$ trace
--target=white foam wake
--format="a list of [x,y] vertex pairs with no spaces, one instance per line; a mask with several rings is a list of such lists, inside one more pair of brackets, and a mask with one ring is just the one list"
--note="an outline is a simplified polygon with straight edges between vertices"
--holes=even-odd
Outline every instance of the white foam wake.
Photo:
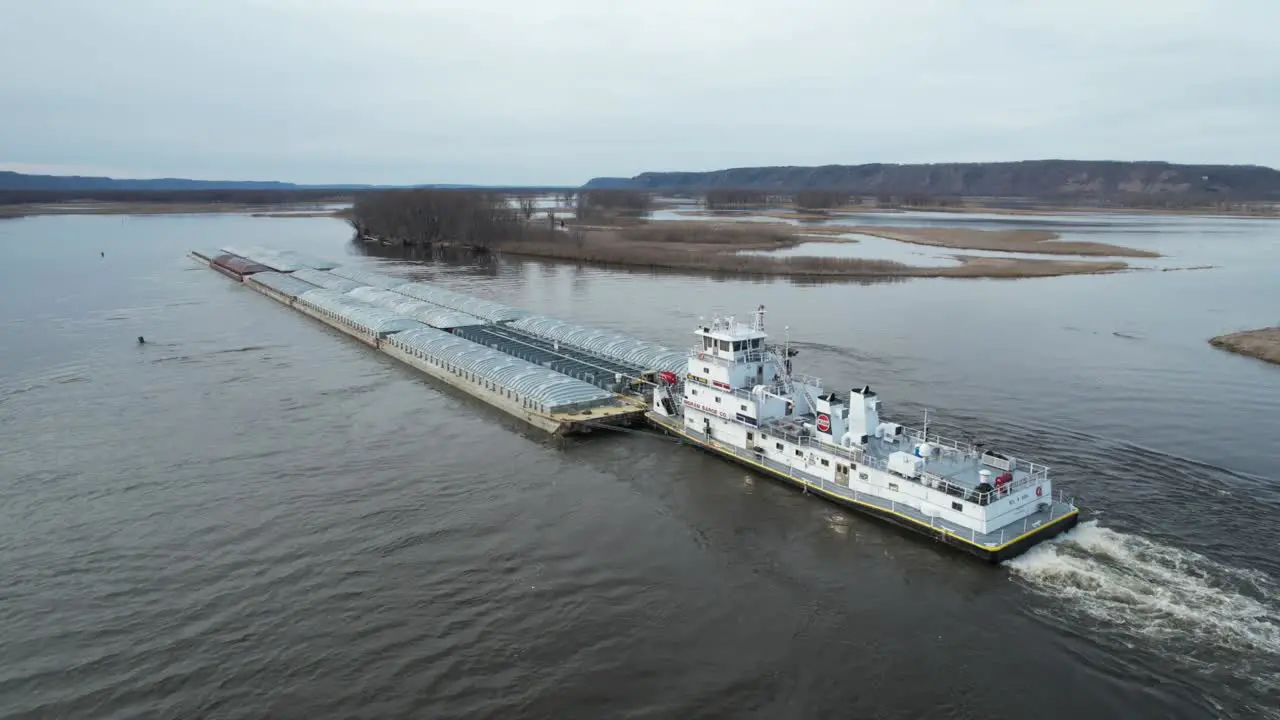
[[1007,566],[1031,587],[1062,602],[1052,613],[1084,616],[1059,620],[1100,620],[1112,630],[1146,639],[1160,652],[1176,654],[1189,665],[1220,667],[1235,665],[1231,674],[1274,688],[1280,680],[1280,587],[1263,572],[1228,567],[1198,554],[1106,528],[1091,520],[1052,542],[1046,543],[1009,562]]

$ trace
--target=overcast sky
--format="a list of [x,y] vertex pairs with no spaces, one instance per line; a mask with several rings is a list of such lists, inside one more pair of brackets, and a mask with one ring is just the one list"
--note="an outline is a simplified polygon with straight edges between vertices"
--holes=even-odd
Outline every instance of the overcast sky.
[[1046,158],[1141,159],[1280,165],[1280,0],[788,0],[644,0],[37,0],[0,0],[0,168],[37,172],[325,182],[578,184],[598,175],[628,176],[647,170],[695,170],[754,165],[1018,160]]

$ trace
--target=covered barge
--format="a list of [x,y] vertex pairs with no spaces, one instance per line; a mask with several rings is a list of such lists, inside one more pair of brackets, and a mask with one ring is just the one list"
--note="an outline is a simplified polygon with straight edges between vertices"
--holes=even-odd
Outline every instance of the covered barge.
[[[604,426],[631,425],[644,422],[644,399],[622,391],[629,387],[619,365],[610,367],[614,372],[601,372],[590,354],[568,352],[548,358],[525,352],[509,352],[522,342],[518,332],[485,334],[483,329],[498,327],[493,321],[456,308],[429,302],[386,289],[412,284],[417,295],[429,294],[423,285],[357,269],[341,268],[342,274],[309,267],[283,272],[242,256],[224,252],[210,259],[207,265],[266,296],[438,380],[544,431],[558,435],[587,433]],[[490,317],[514,318],[528,314],[490,302],[437,290],[460,306],[470,307]],[[279,254],[258,253],[256,257],[284,267]],[[204,253],[191,255],[202,261]]]

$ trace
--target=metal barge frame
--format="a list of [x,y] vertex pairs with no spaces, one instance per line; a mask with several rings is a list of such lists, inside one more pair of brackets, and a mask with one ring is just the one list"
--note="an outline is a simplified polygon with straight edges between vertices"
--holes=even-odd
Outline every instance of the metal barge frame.
[[[411,348],[395,341],[395,332],[373,332],[344,321],[340,316],[309,304],[254,279],[256,273],[269,271],[264,267],[243,265],[249,272],[234,275],[210,262],[210,267],[268,297],[393,358],[443,383],[461,391],[538,429],[558,436],[589,433],[601,426],[629,426],[644,422],[644,400],[617,394],[608,402],[581,407],[549,408],[526,396],[484,378],[466,368],[415,354]],[[201,254],[192,253],[194,259],[205,262]]]

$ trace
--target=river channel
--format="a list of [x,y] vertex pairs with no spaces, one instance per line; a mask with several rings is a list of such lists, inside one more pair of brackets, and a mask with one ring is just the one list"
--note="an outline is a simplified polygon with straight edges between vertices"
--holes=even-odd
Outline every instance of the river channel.
[[[1209,336],[1280,322],[1280,221],[1187,218],[1075,218],[1077,237],[1166,252],[1167,266],[1109,275],[1004,281],[928,279],[875,283],[821,283],[625,271],[510,259],[413,261],[361,253],[337,219],[202,216],[47,216],[0,222],[0,616],[0,717],[170,718],[521,717],[1232,718],[1280,717],[1280,368],[1209,347]],[[1086,522],[1065,537],[994,569],[683,446],[620,434],[554,445],[493,411],[187,260],[187,248],[250,245],[303,250],[683,348],[700,317],[766,306],[769,330],[801,349],[795,366],[838,390],[870,384],[892,419],[917,423],[928,409],[932,427],[1050,465],[1058,486],[1085,506]]]

